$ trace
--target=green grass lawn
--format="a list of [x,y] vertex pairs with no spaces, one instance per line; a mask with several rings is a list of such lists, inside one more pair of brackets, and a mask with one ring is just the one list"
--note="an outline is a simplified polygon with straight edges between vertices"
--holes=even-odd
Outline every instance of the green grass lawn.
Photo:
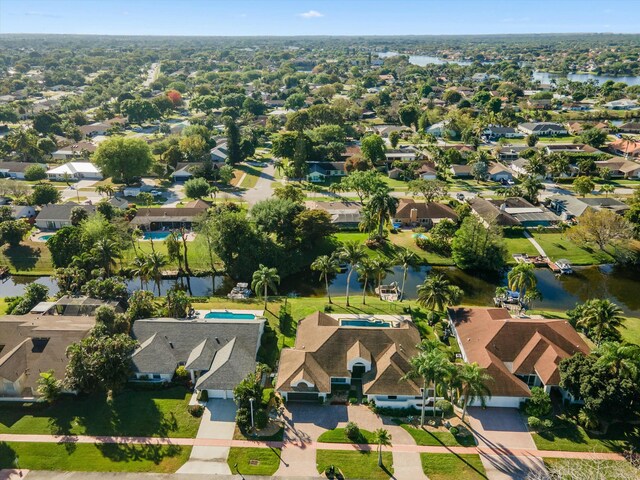
[[0,297],[0,315],[2,315],[6,313],[7,308],[7,304],[5,298]]
[[527,238],[523,237],[517,237],[513,238],[509,237],[505,237],[505,240],[508,252],[509,257],[508,262],[514,262],[512,255],[515,254],[519,254],[538,255],[538,252],[531,242]]
[[195,437],[199,426],[200,420],[191,416],[186,410],[191,394],[181,387],[175,387],[166,390],[154,391],[136,391],[128,389],[116,395],[111,406],[106,403],[105,395],[95,395],[77,398],[69,396],[64,396],[53,404],[5,405],[0,409],[0,433],[27,434],[151,436],[156,437]]
[[[261,172],[261,169],[250,165],[237,165],[236,169],[246,174],[241,182],[238,186],[242,188],[253,188],[256,184]],[[242,173],[240,177],[242,179]]]
[[486,479],[486,473],[481,461],[480,456],[475,454],[464,454],[460,455],[452,454],[433,454],[421,453],[420,456],[423,470],[430,480],[455,480],[460,479],[471,480]]
[[604,263],[608,263],[613,260],[611,256],[597,250],[589,250],[581,247],[570,241],[566,235],[562,233],[538,233],[533,230],[532,235],[538,242],[550,259],[555,260],[564,258],[568,260],[574,265],[594,265]]
[[406,424],[402,424],[401,427],[407,431],[413,438],[417,445],[434,446],[475,446],[476,443],[472,435],[463,436],[455,436],[447,431],[437,431],[427,427],[423,429]]
[[85,471],[142,472],[173,473],[188,460],[192,447],[169,445],[162,446],[158,445],[75,444],[71,443],[64,444],[48,443],[0,442],[0,469],[17,467],[35,470]]
[[640,438],[632,425],[619,423],[611,425],[605,435],[601,436],[591,435],[573,421],[556,418],[555,427],[548,431],[531,434],[538,449],[543,450],[598,452],[621,452],[627,449],[632,445],[637,449],[640,444]]
[[325,432],[318,437],[317,441],[327,443],[343,443],[370,444],[375,443],[373,432],[367,431],[369,430],[360,429],[360,435],[354,442],[346,436],[344,428],[336,428]]
[[636,317],[628,317],[624,323],[625,328],[620,329],[623,339],[628,342],[633,343],[640,345],[640,318]]
[[332,465],[339,469],[346,478],[353,478],[367,480],[388,480],[393,472],[392,465],[393,461],[391,452],[383,452],[383,469],[377,466],[378,455],[376,451],[365,452],[353,451],[344,451],[318,450],[316,456],[317,469],[319,473],[324,472],[326,468]]
[[0,247],[0,265],[9,267],[12,274],[31,275],[46,275],[54,273],[51,261],[51,255],[45,243],[46,242],[34,242],[30,240],[26,240],[16,247],[10,247],[7,245]]
[[235,465],[237,464],[238,471],[243,475],[256,475],[271,476],[279,469],[281,449],[268,448],[232,447],[227,458],[227,462],[232,473],[236,473]]

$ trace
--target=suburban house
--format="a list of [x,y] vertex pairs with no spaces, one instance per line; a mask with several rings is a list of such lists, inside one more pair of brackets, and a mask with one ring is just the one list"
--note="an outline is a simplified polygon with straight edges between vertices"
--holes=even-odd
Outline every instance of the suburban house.
[[410,128],[403,125],[395,125],[383,124],[381,125],[374,125],[370,127],[370,130],[384,138],[388,138],[391,132],[396,132],[400,133],[405,132],[410,132],[411,130]]
[[493,181],[498,182],[503,182],[508,181],[513,179],[513,173],[509,168],[502,164],[498,162],[491,162],[489,165],[488,174],[488,178]]
[[472,166],[468,164],[453,164],[450,168],[453,177],[458,178],[470,178],[473,176],[472,171]]
[[11,397],[37,397],[37,384],[41,373],[53,370],[56,379],[62,379],[68,362],[66,351],[68,346],[83,339],[95,324],[94,316],[67,316],[26,314],[27,315],[6,315],[0,317],[0,396]]
[[488,407],[504,407],[517,408],[531,396],[531,387],[541,387],[548,393],[558,392],[564,400],[576,401],[568,392],[559,387],[560,375],[558,366],[560,361],[577,353],[588,354],[590,350],[586,343],[566,320],[512,318],[508,310],[503,308],[475,308],[448,308],[449,321],[458,344],[464,361],[468,363],[476,363],[487,371],[492,378],[487,385],[492,397],[485,402]]
[[401,161],[405,162],[414,161],[420,158],[421,156],[420,152],[416,149],[412,147],[402,147],[398,149],[390,149],[386,151],[385,155],[387,163],[392,163],[395,161]]
[[586,144],[549,144],[544,147],[547,154],[560,153],[601,153],[599,150]]
[[46,172],[49,179],[54,181],[57,180],[102,180],[103,178],[102,174],[97,166],[89,162],[69,162],[49,170]]
[[193,171],[201,168],[205,164],[202,162],[179,162],[171,176],[174,182],[185,182],[193,177]]
[[630,207],[626,204],[613,198],[604,197],[582,198],[570,195],[554,195],[548,198],[549,208],[564,220],[578,219],[589,209],[596,211],[606,209],[611,210],[619,214],[623,214]]
[[86,142],[82,142],[73,143],[62,147],[51,154],[53,160],[59,160],[64,160],[62,161],[72,160],[76,158],[81,158],[85,154],[90,154],[94,152],[98,148],[92,143]]
[[491,125],[486,128],[483,133],[486,136],[491,139],[508,138],[520,138],[524,136],[522,132],[520,132],[514,128],[510,127],[506,127],[498,126]]
[[609,170],[609,173],[612,178],[640,179],[640,164],[620,157],[619,157],[608,160],[594,162],[599,169],[602,168]]
[[234,388],[250,373],[255,372],[256,358],[266,319],[257,316],[252,320],[235,321],[227,319],[219,320],[205,318],[189,319],[157,318],[137,320],[132,326],[131,334],[140,344],[132,355],[133,374],[136,379],[157,382],[170,382],[177,368],[182,365],[189,373],[196,391],[206,390],[209,398],[217,398],[232,399]]
[[535,99],[530,97],[527,101],[527,105],[529,108],[541,110],[539,109],[551,109],[554,103],[554,99],[541,98]]
[[33,221],[36,216],[36,211],[33,206],[25,205],[11,205],[12,219],[25,219]]
[[521,223],[511,215],[490,201],[480,197],[474,197],[476,198],[467,199],[473,213],[479,217],[484,225],[487,226],[494,224],[505,227],[506,226],[517,226]]
[[64,204],[49,204],[42,207],[36,218],[35,225],[42,230],[58,230],[64,226],[71,225],[71,219],[70,219],[73,208],[78,207],[82,208],[90,215],[96,212],[96,207],[93,205],[79,205],[76,203],[68,203]]
[[153,207],[138,208],[135,217],[130,221],[131,225],[138,226],[147,231],[166,230],[184,228],[190,230],[200,217],[208,210],[209,206],[206,202],[200,201],[196,206],[179,208],[180,207],[165,207],[151,208]]
[[325,202],[307,201],[305,204],[306,208],[312,210],[322,210],[331,216],[331,223],[339,228],[346,229],[352,229],[357,228],[361,220],[362,203],[346,201],[342,202]]
[[517,160],[520,156],[521,152],[528,150],[532,148],[525,145],[520,145],[518,146],[509,146],[500,148],[497,154],[498,160],[503,161],[512,161]]
[[640,141],[638,141],[627,139],[618,139],[608,145],[609,150],[616,155],[627,157],[640,158]]
[[314,183],[321,183],[332,177],[343,177],[347,175],[345,168],[345,162],[309,162],[309,172],[307,175],[307,181]]
[[45,301],[38,304],[32,309],[30,313],[34,313],[51,315],[74,316],[81,316],[94,315],[96,309],[102,306],[112,306],[117,313],[121,313],[125,312],[118,300],[103,300],[86,296],[66,295],[53,302],[49,302]]
[[420,166],[415,172],[420,179],[427,180],[436,180],[437,176],[437,172],[435,168],[431,165],[426,163]]
[[228,153],[227,144],[225,140],[210,150],[211,161],[219,163],[225,162],[228,157]]
[[[519,158],[510,163],[510,168],[516,178],[520,178],[522,176],[528,176],[529,174],[527,168],[529,164],[529,160],[524,158]],[[539,174],[537,178],[540,178]]]
[[6,161],[0,161],[0,178],[10,178],[19,179],[23,180],[26,169],[33,165],[40,165],[46,169],[48,165],[44,164],[40,164],[24,162]]
[[567,124],[567,128],[568,132],[572,135],[577,135],[583,132],[585,128],[582,123],[578,122],[571,122]]
[[621,133],[627,133],[640,134],[640,122],[628,122],[623,124],[618,127]]
[[84,136],[89,137],[100,135],[106,135],[110,128],[112,128],[111,124],[98,122],[87,125],[83,125],[78,128]]
[[[363,318],[351,318],[347,315],[332,316],[321,312],[315,312],[299,322],[294,347],[282,349],[276,388],[286,402],[307,401],[311,402],[326,401],[330,395],[353,387],[362,389],[362,395],[379,406],[396,408],[421,407],[421,382],[402,379],[412,369],[409,360],[418,352],[416,347],[421,341],[420,332],[411,320],[402,316],[392,316],[397,319],[385,321],[378,320],[379,327]],[[433,403],[433,388],[427,391],[428,405]]]
[[491,203],[503,213],[508,214],[516,220],[524,227],[549,226],[560,222],[559,217],[542,205],[537,206],[532,204],[522,197],[509,197],[504,199],[493,199],[488,201]]
[[438,223],[443,220],[449,220],[457,222],[458,216],[452,208],[444,204],[432,202],[428,203],[422,202],[416,202],[410,199],[401,199],[392,223],[400,223],[404,226],[415,226],[420,225],[426,227],[430,227],[434,224]]
[[527,122],[518,125],[518,129],[526,135],[530,135],[534,134],[540,136],[548,136],[565,135],[568,133],[566,129],[563,125],[555,123],[545,122]]
[[446,133],[450,135],[456,133],[452,130],[447,128],[447,121],[443,120],[443,121],[431,125],[425,129],[425,133],[432,135],[438,138],[442,137]]
[[603,104],[603,107],[613,110],[628,110],[633,109],[638,107],[637,101],[628,99],[620,99],[618,100],[614,100]]

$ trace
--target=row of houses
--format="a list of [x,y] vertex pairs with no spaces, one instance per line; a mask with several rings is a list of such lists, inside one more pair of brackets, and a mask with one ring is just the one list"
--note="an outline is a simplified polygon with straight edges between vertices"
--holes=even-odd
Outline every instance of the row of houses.
[[[276,391],[288,402],[324,402],[333,394],[360,385],[364,396],[378,406],[400,408],[422,407],[422,383],[404,379],[411,370],[410,359],[417,354],[421,338],[418,328],[408,315],[376,317],[352,315],[333,315],[315,312],[299,322],[294,347],[282,350],[277,376]],[[560,320],[512,318],[507,309],[487,308],[457,308],[448,310],[449,325],[465,362],[474,362],[485,368],[492,378],[487,385],[491,393],[487,407],[517,407],[530,396],[532,387],[539,386],[549,392],[556,390],[569,401],[575,400],[560,387],[559,361],[577,353],[589,354],[589,348],[567,321]],[[207,391],[209,398],[233,398],[233,388],[254,370],[265,322],[260,312],[254,312],[254,320],[241,320],[208,318],[207,314],[186,319],[154,318],[136,320],[130,334],[140,344],[131,357],[131,379],[140,382],[165,382],[171,380],[180,365],[189,372],[195,391]],[[37,383],[40,373],[52,371],[57,378],[62,378],[68,361],[65,353],[68,346],[83,339],[95,325],[94,311],[102,302],[84,297],[64,297],[57,302],[41,304],[28,315],[7,315],[0,317],[0,396],[30,398],[37,396]],[[429,386],[425,396],[428,407],[437,400],[433,386]]]

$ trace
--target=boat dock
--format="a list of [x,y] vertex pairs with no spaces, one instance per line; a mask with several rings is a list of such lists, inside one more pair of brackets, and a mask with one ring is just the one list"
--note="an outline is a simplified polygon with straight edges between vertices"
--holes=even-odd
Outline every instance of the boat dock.
[[514,254],[513,257],[516,263],[527,263],[532,264],[537,267],[547,267],[553,272],[559,274],[569,274],[573,272],[572,268],[569,262],[563,259],[556,262],[553,261],[546,256],[539,255],[537,256],[532,256],[525,254]]

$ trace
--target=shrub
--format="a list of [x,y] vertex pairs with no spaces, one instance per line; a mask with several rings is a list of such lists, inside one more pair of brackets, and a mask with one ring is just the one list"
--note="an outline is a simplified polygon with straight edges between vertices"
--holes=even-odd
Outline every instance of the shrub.
[[184,366],[178,366],[175,372],[174,378],[178,381],[184,381],[188,380],[190,376],[189,373]]
[[449,432],[454,436],[458,435],[459,433],[459,429],[457,427],[453,426],[449,428]]
[[325,304],[323,309],[325,313],[329,313],[333,311],[333,306],[329,304]]
[[266,410],[264,409],[259,409],[254,412],[254,422],[256,429],[260,430],[266,427],[268,423],[269,418]]
[[550,419],[546,419],[542,421],[542,425],[545,430],[549,430],[554,427],[554,422]]
[[550,396],[541,388],[539,387],[533,387],[531,390],[531,395],[524,408],[525,412],[528,416],[539,417],[543,417],[549,414],[552,408]]
[[197,404],[193,404],[195,405],[190,405],[188,406],[188,410],[189,414],[196,418],[201,418],[204,412],[204,406]]
[[350,440],[355,441],[361,436],[359,428],[357,424],[353,422],[348,422],[344,429],[345,434]]
[[538,431],[541,430],[543,426],[543,422],[537,417],[533,416],[529,416],[527,420],[530,429]]
[[244,431],[251,427],[251,421],[250,412],[248,408],[241,407],[236,410],[236,422],[239,428]]
[[449,416],[453,411],[453,406],[450,401],[442,399],[436,401],[435,406],[438,409],[442,412],[442,416]]
[[596,415],[583,407],[578,414],[578,422],[585,428],[589,430],[594,430],[599,426],[599,421]]
[[197,400],[205,402],[208,401],[208,391],[206,390],[200,390],[197,395]]

